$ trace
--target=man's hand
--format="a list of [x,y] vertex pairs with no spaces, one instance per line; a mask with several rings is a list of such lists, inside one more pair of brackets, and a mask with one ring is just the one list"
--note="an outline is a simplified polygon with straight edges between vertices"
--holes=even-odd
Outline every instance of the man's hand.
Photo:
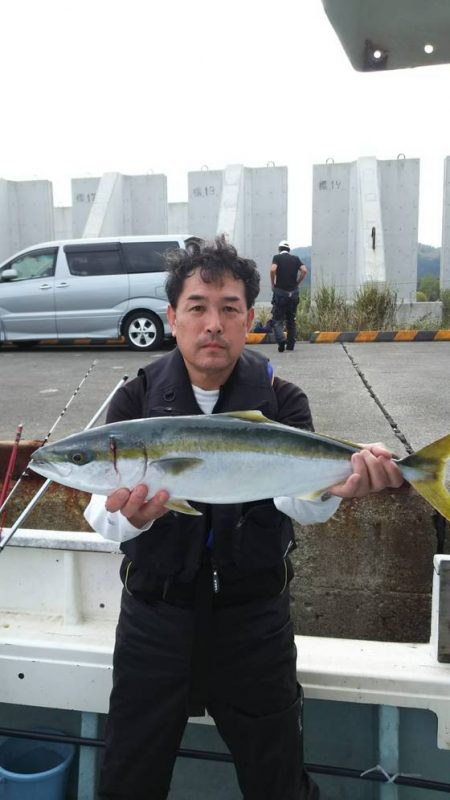
[[107,511],[112,512],[120,511],[129,521],[132,525],[139,529],[143,527],[147,522],[152,522],[162,516],[168,511],[164,506],[169,498],[169,493],[163,490],[159,491],[154,496],[147,500],[149,488],[143,484],[139,484],[131,490],[124,488],[118,489],[107,498],[105,505]]
[[398,488],[404,483],[404,479],[398,467],[392,460],[392,453],[379,443],[361,445],[363,449],[359,452],[352,455],[351,461],[353,472],[346,481],[330,488],[329,493],[346,499],[362,497],[368,494],[388,488]]

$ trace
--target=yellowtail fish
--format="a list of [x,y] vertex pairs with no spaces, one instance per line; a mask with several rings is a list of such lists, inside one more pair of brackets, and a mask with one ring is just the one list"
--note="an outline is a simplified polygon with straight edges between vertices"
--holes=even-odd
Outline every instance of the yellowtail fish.
[[[30,465],[34,471],[61,484],[88,492],[107,495],[121,487],[131,488],[140,483],[148,484],[151,496],[163,488],[171,494],[167,508],[183,513],[200,514],[187,501],[230,504],[288,495],[306,499],[322,495],[330,487],[345,480],[352,472],[351,457],[361,446],[273,422],[255,410],[220,414],[140,419],[109,424],[73,435],[35,451]],[[450,494],[445,487],[445,462],[450,456],[450,434],[411,455],[395,460],[403,476],[437,510],[450,521]]]

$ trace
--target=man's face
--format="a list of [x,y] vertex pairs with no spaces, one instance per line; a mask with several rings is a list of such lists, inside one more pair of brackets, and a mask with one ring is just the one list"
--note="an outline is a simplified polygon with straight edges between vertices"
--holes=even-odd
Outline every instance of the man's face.
[[204,283],[197,269],[191,276],[186,279],[176,309],[168,306],[168,318],[179,349],[185,361],[192,383],[204,389],[218,389],[230,375],[246,341],[246,333],[250,330],[254,317],[254,309],[247,310],[244,282],[236,279],[230,273],[226,273],[221,283]]

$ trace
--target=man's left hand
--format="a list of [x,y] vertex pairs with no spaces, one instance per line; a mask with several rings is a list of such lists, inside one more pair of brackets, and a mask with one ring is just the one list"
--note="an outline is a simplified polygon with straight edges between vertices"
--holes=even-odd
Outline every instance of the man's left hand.
[[361,445],[364,449],[352,455],[351,462],[353,472],[347,480],[330,488],[329,493],[346,499],[362,497],[374,492],[380,491],[386,488],[398,488],[405,482],[399,468],[392,459],[392,453],[379,443]]

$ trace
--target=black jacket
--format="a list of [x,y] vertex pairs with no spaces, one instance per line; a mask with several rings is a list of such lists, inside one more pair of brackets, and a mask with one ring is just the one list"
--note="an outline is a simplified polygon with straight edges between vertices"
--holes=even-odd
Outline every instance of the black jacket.
[[[244,504],[216,505],[193,504],[203,512],[201,518],[169,513],[153,523],[151,530],[123,543],[120,547],[126,556],[121,573],[127,589],[144,597],[159,593],[162,585],[188,583],[192,581],[201,563],[210,558],[220,577],[230,584],[272,570],[285,572],[284,559],[295,544],[291,519],[275,508],[272,499]],[[307,398],[298,387],[276,378],[272,381],[272,371],[267,359],[258,353],[245,349],[231,376],[221,390],[213,413],[254,409],[260,410],[266,417],[291,425],[312,430],[312,422]],[[109,408],[107,422],[146,417],[191,415],[203,413],[196,402],[183,358],[176,348],[170,354],[155,361],[140,371],[137,378],[128,383],[117,392]],[[205,545],[211,530],[214,534],[211,551]]]

